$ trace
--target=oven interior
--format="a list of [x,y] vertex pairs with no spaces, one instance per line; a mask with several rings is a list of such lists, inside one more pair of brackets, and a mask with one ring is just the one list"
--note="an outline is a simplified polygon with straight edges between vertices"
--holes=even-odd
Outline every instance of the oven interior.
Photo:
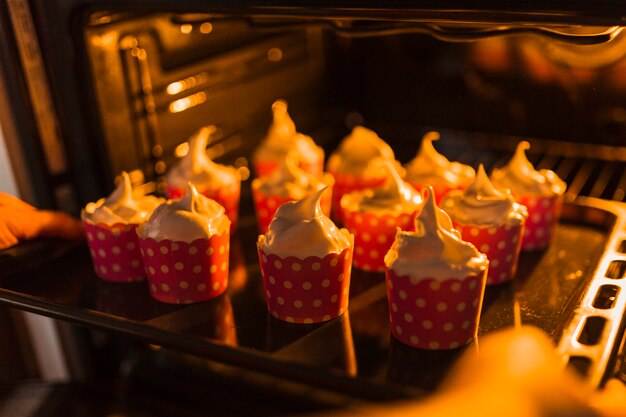
[[[374,130],[391,145],[402,164],[414,157],[424,133],[433,129],[442,133],[436,148],[447,157],[476,167],[482,162],[488,170],[507,162],[520,138],[530,141],[529,159],[539,168],[551,168],[568,183],[567,204],[555,243],[546,252],[527,254],[522,258],[519,276],[514,284],[488,289],[479,335],[510,326],[530,323],[546,330],[569,363],[596,386],[612,375],[623,376],[622,347],[624,299],[621,280],[626,276],[624,202],[626,198],[626,35],[619,26],[527,22],[493,23],[487,18],[388,18],[342,15],[331,18],[323,13],[205,13],[109,11],[82,13],[74,50],[84,65],[76,65],[86,119],[90,124],[87,153],[82,155],[99,181],[94,183],[72,173],[78,206],[109,193],[119,172],[126,169],[137,183],[147,181],[158,194],[162,176],[186,151],[185,142],[199,127],[213,123],[218,129],[207,150],[217,162],[237,165],[242,175],[241,225],[234,240],[229,297],[195,306],[162,306],[151,299],[141,284],[122,288],[96,280],[85,248],[62,248],[52,253],[46,245],[27,248],[55,259],[14,271],[2,280],[4,301],[26,309],[131,336],[181,352],[201,355],[223,363],[236,364],[366,398],[388,398],[429,392],[438,386],[461,352],[416,352],[390,339],[382,276],[354,271],[349,315],[325,325],[302,328],[282,324],[265,314],[254,243],[256,228],[249,184],[254,175],[249,158],[269,127],[272,101],[285,98],[298,130],[312,136],[329,155],[354,125],[362,124]],[[216,330],[224,315],[233,321],[228,329]],[[216,365],[186,358],[194,366],[214,369]],[[58,279],[52,287],[47,277]]]

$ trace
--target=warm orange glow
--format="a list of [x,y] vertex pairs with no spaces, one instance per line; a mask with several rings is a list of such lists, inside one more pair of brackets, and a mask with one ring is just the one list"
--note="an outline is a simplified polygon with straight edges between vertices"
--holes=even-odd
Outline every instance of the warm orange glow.
[[169,107],[169,111],[173,113],[178,113],[201,104],[206,101],[206,93],[200,92],[175,101],[171,103]]
[[189,151],[189,143],[187,142],[183,142],[176,147],[174,153],[177,158],[181,158],[187,155]]
[[203,23],[202,23],[200,27],[200,32],[203,34],[208,34],[212,32],[213,28],[212,24],[207,22]]
[[180,26],[180,29],[181,33],[186,34],[192,33],[191,32],[193,28],[191,24],[184,24]]
[[202,72],[193,76],[171,83],[167,86],[166,90],[169,95],[175,95],[180,93],[184,91],[195,87],[204,83],[208,80],[208,75],[206,72]]
[[268,60],[272,62],[276,62],[281,61],[283,57],[283,53],[282,49],[274,47],[268,50],[267,55]]

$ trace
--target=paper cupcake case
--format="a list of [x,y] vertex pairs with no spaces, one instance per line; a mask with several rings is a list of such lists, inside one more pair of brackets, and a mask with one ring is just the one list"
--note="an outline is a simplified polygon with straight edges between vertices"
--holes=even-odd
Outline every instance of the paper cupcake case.
[[149,238],[139,239],[146,275],[148,279],[150,294],[159,301],[174,304],[184,304],[204,301],[218,296],[226,291],[228,287],[229,265],[229,232],[206,239],[198,239],[190,243],[179,241],[163,240],[159,241]]
[[96,224],[88,220],[82,220],[96,275],[101,279],[112,282],[132,282],[144,280],[145,276],[138,238],[135,230],[138,225],[132,224],[120,224],[108,225],[100,223]]
[[563,195],[557,195],[548,197],[523,196],[518,199],[519,203],[527,207],[528,213],[522,244],[522,250],[537,250],[546,248],[550,242],[561,213],[563,201]]
[[464,240],[474,244],[479,251],[485,253],[490,262],[487,280],[487,285],[491,285],[503,283],[512,280],[515,276],[517,270],[519,254],[521,249],[524,226],[523,224],[513,226],[505,225],[497,227],[484,227],[465,225],[453,222],[456,229],[460,231]]
[[[227,215],[231,222],[230,229],[232,233],[236,228],[238,217],[241,186],[240,181],[236,181],[231,187],[223,187],[215,190],[198,188],[198,191],[205,196],[214,200],[224,207],[226,216]],[[185,193],[184,189],[168,186],[166,189],[166,194],[169,199],[176,199],[182,197]]]
[[454,349],[472,342],[476,338],[486,281],[486,271],[478,275],[471,275],[461,279],[451,278],[442,280],[425,277],[418,279],[408,276],[397,275],[393,270],[386,270],[386,277],[391,333],[399,341],[407,345],[421,349],[436,350]]
[[310,324],[328,321],[337,317],[347,311],[349,298],[350,277],[352,260],[352,250],[348,248],[338,254],[330,254],[322,258],[312,256],[304,259],[293,257],[284,258],[258,250],[266,301],[269,313],[277,319],[292,323]]
[[[271,196],[261,191],[257,188],[253,186],[253,197],[255,204],[255,209],[258,227],[258,229],[261,234],[265,234],[278,208],[282,205],[295,199],[286,197],[276,196]],[[332,187],[327,191],[323,193],[320,203],[323,212],[326,216],[330,216],[332,197]]]
[[340,205],[340,201],[343,195],[356,191],[368,188],[374,188],[382,186],[387,181],[385,177],[370,179],[366,179],[355,175],[347,174],[333,173],[331,172],[335,179],[335,183],[333,187],[332,210],[332,216],[337,221],[343,223],[343,213]]
[[[278,168],[280,161],[272,161],[256,162],[253,164],[255,172],[258,177],[265,177],[270,175]],[[318,176],[323,173],[324,165],[324,160],[322,159],[316,162],[310,163],[299,161],[298,167],[308,173]]]
[[417,212],[409,214],[403,213],[396,215],[387,214],[381,215],[344,210],[343,214],[345,227],[355,236],[354,257],[353,262],[355,267],[367,271],[380,272],[384,271],[384,256],[390,248],[395,238],[396,232],[396,228],[399,227],[404,231],[409,231],[414,229],[414,220]]

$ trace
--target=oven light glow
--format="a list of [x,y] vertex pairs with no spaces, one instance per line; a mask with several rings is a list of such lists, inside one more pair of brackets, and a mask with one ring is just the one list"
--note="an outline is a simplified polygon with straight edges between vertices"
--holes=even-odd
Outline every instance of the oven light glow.
[[204,22],[206,23],[202,23],[200,27],[200,32],[203,34],[209,34],[212,32],[213,28],[212,24],[208,22]]
[[180,29],[181,33],[186,34],[192,33],[191,32],[193,28],[191,24],[182,24],[180,27]]
[[282,49],[275,47],[274,48],[270,48],[267,53],[267,59],[271,62],[277,62],[281,61],[283,57],[283,53]]
[[193,76],[171,83],[166,87],[166,90],[169,95],[175,95],[180,93],[186,90],[190,89],[207,82],[209,77],[207,72],[203,72]]
[[206,93],[200,92],[189,96],[172,102],[169,106],[169,111],[172,113],[178,113],[193,107],[200,105],[206,101]]
[[188,142],[184,142],[176,146],[174,153],[177,158],[181,158],[187,155],[189,151],[189,144]]

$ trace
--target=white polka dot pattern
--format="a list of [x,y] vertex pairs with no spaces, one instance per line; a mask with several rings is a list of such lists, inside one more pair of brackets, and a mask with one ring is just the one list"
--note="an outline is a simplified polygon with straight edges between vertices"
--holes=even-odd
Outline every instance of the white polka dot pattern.
[[[274,317],[281,320],[296,323],[316,323],[329,320],[336,317],[344,312],[348,306],[351,264],[352,259],[350,250],[346,250],[340,254],[330,254],[323,258],[309,257],[303,260],[293,257],[282,258],[272,254],[267,254],[259,250],[259,257],[263,282],[266,292],[266,302],[269,310]],[[265,256],[268,262],[262,262]],[[272,296],[267,296],[268,291]]]
[[404,230],[414,230],[414,220],[416,213],[403,213],[399,215],[393,215],[387,214],[380,216],[374,213],[361,213],[353,211],[344,210],[343,216],[345,226],[349,231],[355,235],[354,266],[362,270],[380,272],[384,271],[384,257],[394,241],[397,226]]
[[220,295],[228,288],[229,231],[219,235],[213,236],[209,239],[199,239],[190,243],[165,240],[158,242],[149,238],[139,240],[139,245],[145,255],[143,259],[150,285],[150,293],[158,301],[175,304],[200,302]]
[[552,238],[554,228],[556,227],[561,212],[563,201],[563,195],[551,196],[553,197],[516,196],[519,203],[527,207],[529,216],[526,225],[522,243],[522,250],[535,250],[542,249],[549,245]]
[[141,253],[139,248],[137,235],[135,231],[136,225],[128,225],[118,224],[111,226],[100,224],[94,224],[89,221],[83,221],[84,226],[96,275],[103,280],[114,282],[132,282],[144,280],[145,274]]
[[471,276],[461,279],[450,278],[442,280],[425,277],[417,280],[412,280],[407,276],[399,276],[387,269],[386,273],[388,301],[392,335],[402,343],[418,348],[433,350],[455,348],[466,344],[476,336],[481,307],[486,281],[486,271],[480,276]]
[[487,280],[487,285],[493,285],[502,283],[510,280],[514,278],[517,269],[518,259],[521,247],[521,239],[524,228],[524,225],[517,225],[509,227],[505,226],[501,226],[496,228],[479,227],[460,224],[453,220],[454,227],[460,231],[464,239],[474,244],[481,252],[485,253],[490,261]]

